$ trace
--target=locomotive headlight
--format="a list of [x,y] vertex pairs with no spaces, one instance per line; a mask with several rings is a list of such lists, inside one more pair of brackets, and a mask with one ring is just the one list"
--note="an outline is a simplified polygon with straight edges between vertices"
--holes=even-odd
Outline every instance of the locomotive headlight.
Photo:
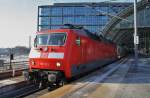
[[48,47],[44,47],[46,48],[43,48],[43,51],[47,52],[48,51]]
[[35,65],[35,62],[33,61],[30,62],[32,63],[30,64]]
[[58,61],[56,64],[57,67],[60,67],[61,65],[60,61],[59,63]]

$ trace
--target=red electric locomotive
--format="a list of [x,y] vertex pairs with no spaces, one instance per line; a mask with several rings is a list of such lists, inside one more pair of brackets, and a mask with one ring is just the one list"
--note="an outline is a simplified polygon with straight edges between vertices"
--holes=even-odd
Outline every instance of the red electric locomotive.
[[106,42],[102,40],[98,37],[93,34],[82,28],[76,28],[70,27],[72,28],[65,28],[54,30],[49,30],[37,32],[37,36],[36,36],[34,44],[34,48],[32,49],[31,50],[29,57],[29,64],[30,70],[29,74],[30,80],[34,80],[39,82],[40,83],[46,82],[47,83],[54,84],[63,85],[65,79],[68,79],[67,80],[71,78],[87,72],[97,68],[109,62],[117,59],[117,52],[116,45],[112,43]]

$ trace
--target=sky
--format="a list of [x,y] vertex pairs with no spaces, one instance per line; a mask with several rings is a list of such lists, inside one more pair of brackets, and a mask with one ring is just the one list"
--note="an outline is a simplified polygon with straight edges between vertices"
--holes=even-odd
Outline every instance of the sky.
[[[7,48],[18,46],[28,46],[29,42],[29,36],[32,36],[32,39],[37,29],[37,9],[38,5],[49,5],[56,2],[58,3],[67,2],[102,2],[107,0],[104,0],[69,0],[0,0],[0,34],[1,32],[0,39],[0,48],[4,48],[9,47]],[[125,0],[128,1],[132,1],[130,0]],[[124,0],[119,0],[122,1]]]

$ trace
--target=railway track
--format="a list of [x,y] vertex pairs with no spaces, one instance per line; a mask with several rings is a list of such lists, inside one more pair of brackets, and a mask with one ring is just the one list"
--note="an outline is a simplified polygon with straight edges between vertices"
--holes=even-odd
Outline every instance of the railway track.
[[[0,72],[0,80],[1,80],[13,77],[19,76],[20,76],[24,73],[21,72],[28,70],[26,69],[19,69],[15,70],[15,71],[13,74],[13,70],[11,70],[4,72]],[[14,74],[14,76],[12,75]]]
[[3,98],[2,95],[8,94],[7,93],[12,91],[12,90],[20,88],[27,85],[27,82],[26,81],[22,81],[22,82],[17,83],[4,86],[0,87],[0,98]]
[[6,86],[0,88],[0,98],[21,98],[31,94],[39,91],[45,89],[43,86],[43,88],[39,88],[38,84],[34,85],[36,84],[31,84],[26,82],[28,81],[22,81],[22,82]]

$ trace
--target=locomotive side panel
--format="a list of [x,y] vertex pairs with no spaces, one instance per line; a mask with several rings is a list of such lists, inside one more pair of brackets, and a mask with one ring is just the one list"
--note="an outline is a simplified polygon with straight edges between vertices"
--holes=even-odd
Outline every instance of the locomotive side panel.
[[[75,76],[80,73],[80,69],[82,69],[81,66],[81,65],[85,63],[85,58],[86,60],[85,53],[85,49],[84,42],[83,41],[84,37],[77,34],[76,33],[72,33],[72,39],[71,40],[72,44],[70,45],[72,45],[70,51],[71,52],[67,54],[72,54],[70,55],[70,59],[71,73],[71,77],[74,76]],[[77,44],[77,40],[80,40],[79,44],[78,42]]]
[[71,75],[72,77],[78,75],[79,75],[86,72],[97,68],[109,62],[114,60],[115,58],[116,60],[115,53],[114,49],[115,47],[109,44],[105,45],[105,43],[101,41],[97,41],[84,36],[81,36],[80,34],[81,44],[80,46],[79,46],[75,44],[75,40],[77,36],[78,36],[80,35],[75,35],[73,39],[74,40],[73,43],[74,43],[72,47],[72,51],[73,50],[71,53],[72,55],[72,61],[70,65],[71,67]]

